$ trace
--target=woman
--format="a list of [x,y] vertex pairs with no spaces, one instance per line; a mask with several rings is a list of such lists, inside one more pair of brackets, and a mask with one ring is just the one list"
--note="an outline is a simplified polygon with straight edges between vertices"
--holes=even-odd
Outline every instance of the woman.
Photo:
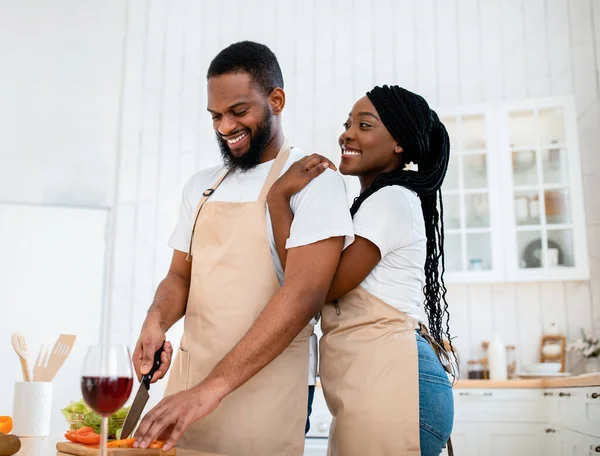
[[[343,253],[322,314],[322,329],[320,375],[327,404],[334,417],[330,430],[329,454],[346,456],[359,455],[439,455],[450,435],[453,418],[453,396],[447,373],[436,353],[450,366],[449,358],[443,349],[443,336],[449,338],[443,277],[444,264],[441,186],[446,173],[449,155],[449,139],[445,128],[423,98],[398,86],[375,88],[355,103],[339,141],[342,151],[341,174],[358,176],[362,190],[351,207],[356,239]],[[313,155],[294,164],[272,187],[268,200],[279,256],[285,265],[285,244],[293,218],[288,202],[290,197],[331,164],[321,156]],[[423,290],[427,327],[421,305]]]

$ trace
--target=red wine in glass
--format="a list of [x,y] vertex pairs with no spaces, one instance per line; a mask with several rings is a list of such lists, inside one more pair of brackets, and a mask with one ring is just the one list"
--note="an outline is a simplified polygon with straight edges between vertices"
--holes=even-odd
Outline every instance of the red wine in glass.
[[127,401],[131,393],[133,384],[133,378],[127,377],[110,377],[88,376],[83,376],[81,382],[81,387],[84,400],[94,411],[101,415],[110,415],[118,411]]
[[98,345],[90,347],[84,361],[81,376],[81,389],[85,402],[102,417],[100,447],[100,456],[107,456],[107,446],[108,417],[119,410],[128,401],[133,385],[133,373],[129,349],[125,346],[113,345]]

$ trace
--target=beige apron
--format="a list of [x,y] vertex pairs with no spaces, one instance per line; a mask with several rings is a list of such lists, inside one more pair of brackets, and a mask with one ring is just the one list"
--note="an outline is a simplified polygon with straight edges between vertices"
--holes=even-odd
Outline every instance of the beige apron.
[[322,311],[322,325],[323,335],[320,346],[320,376],[326,401],[333,416],[329,437],[328,456],[363,456],[370,455],[385,456],[420,455],[419,421],[418,360],[415,331],[419,324],[406,314],[388,305],[362,288],[358,287],[336,302],[326,304]]
[[[206,191],[198,206],[191,243],[192,261],[192,275],[181,344],[173,365],[166,391],[167,395],[198,385],[247,332],[265,306],[280,287],[273,265],[267,232],[266,217],[266,196],[272,184],[278,177],[289,155],[290,148],[287,139],[273,164],[257,201],[249,202],[207,202],[208,198],[223,180],[224,176],[210,189]],[[244,385],[225,398],[213,413],[190,426],[179,442],[181,447],[233,456],[302,455],[304,446],[304,433],[307,411],[307,399],[309,339],[313,329],[309,324],[286,350]]]

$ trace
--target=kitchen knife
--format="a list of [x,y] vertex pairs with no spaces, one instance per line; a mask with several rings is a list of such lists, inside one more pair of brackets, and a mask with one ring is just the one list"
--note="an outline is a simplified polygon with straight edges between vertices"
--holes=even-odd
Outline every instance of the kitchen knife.
[[123,439],[129,438],[135,427],[149,398],[150,381],[160,366],[161,362],[161,355],[164,349],[164,341],[163,344],[155,354],[152,368],[148,373],[142,376],[139,388],[131,407],[124,422],[120,438]]

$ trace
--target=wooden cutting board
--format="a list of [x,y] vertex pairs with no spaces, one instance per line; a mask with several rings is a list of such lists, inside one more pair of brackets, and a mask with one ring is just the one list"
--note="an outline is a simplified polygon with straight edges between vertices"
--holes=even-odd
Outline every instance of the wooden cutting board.
[[[160,449],[120,448],[115,448],[111,449],[108,449],[108,455],[113,456],[173,456],[177,454],[175,448],[165,452]],[[69,442],[59,442],[56,446],[59,455],[93,456],[99,456],[99,449],[95,448],[91,448],[82,444]]]
[[[173,455],[180,456],[225,456],[217,454],[200,451],[185,449],[173,449],[168,452],[163,452],[159,449],[138,449],[117,448],[113,449],[109,449],[108,454],[111,456],[169,456]],[[68,456],[72,455],[81,456],[99,456],[99,450],[97,449],[87,447],[81,444],[77,444],[69,442],[58,442],[56,446],[57,451],[56,456]]]

